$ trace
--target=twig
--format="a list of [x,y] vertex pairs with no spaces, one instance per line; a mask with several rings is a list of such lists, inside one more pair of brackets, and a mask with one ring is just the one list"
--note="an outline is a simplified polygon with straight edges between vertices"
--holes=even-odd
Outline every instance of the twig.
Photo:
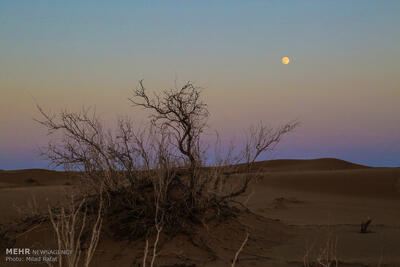
[[247,233],[245,238],[240,247],[237,251],[233,260],[231,267],[234,267],[238,259],[238,257],[248,240],[249,236],[249,233]]
[[146,267],[146,262],[148,253],[148,249],[149,243],[148,239],[146,239],[146,243],[144,251],[143,262],[143,267]]

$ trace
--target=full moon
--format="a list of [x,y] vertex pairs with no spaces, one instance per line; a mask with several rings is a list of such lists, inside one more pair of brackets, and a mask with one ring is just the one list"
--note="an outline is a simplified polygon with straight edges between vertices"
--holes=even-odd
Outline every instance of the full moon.
[[282,64],[286,64],[284,65],[289,64],[290,60],[289,57],[283,57],[282,60]]

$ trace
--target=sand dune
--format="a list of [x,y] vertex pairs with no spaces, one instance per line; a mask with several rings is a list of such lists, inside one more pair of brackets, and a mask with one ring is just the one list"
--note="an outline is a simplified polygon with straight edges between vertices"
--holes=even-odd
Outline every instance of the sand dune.
[[400,170],[393,168],[379,168],[375,169],[371,168],[369,169],[353,169],[347,170],[319,171],[284,172],[264,173],[262,183],[267,186],[275,186],[284,189],[306,191],[324,194],[325,193],[342,195],[343,194],[347,195],[371,197],[377,197],[388,198],[399,197],[400,189]]
[[367,166],[361,165],[338,159],[334,158],[322,158],[318,159],[312,159],[308,160],[296,159],[281,159],[264,161],[256,162],[254,166],[255,170],[266,171],[282,171],[286,172],[291,171],[309,171],[332,170],[342,170],[361,169],[372,168]]
[[[258,162],[255,169],[260,175],[259,179],[253,181],[242,201],[252,212],[239,217],[236,221],[227,222],[221,225],[215,224],[199,229],[194,242],[213,249],[215,255],[210,255],[182,236],[164,242],[160,250],[160,261],[167,266],[172,266],[186,257],[188,264],[179,266],[230,266],[230,260],[236,248],[240,246],[246,231],[250,232],[251,238],[241,255],[241,260],[237,266],[301,266],[305,251],[311,243],[316,247],[323,246],[329,233],[338,239],[337,255],[340,260],[339,266],[377,266],[382,258],[382,266],[400,266],[400,168],[373,168],[335,159],[327,158],[311,160],[275,160]],[[64,192],[76,182],[74,178],[63,172],[34,169],[36,170],[0,171],[0,224],[15,221],[19,215],[15,210],[15,206],[25,206],[33,196],[37,201],[40,209],[45,210],[48,202],[55,203],[64,197]],[[114,264],[121,266],[130,266],[134,260],[140,259],[144,245],[143,240],[128,243],[115,241],[106,236],[99,243],[99,252],[94,260],[95,266],[105,267]],[[43,225],[36,230],[23,234],[19,233],[14,245],[19,247],[45,245],[51,247],[54,241],[48,226]],[[367,218],[373,218],[370,234],[358,234],[360,222]],[[238,173],[231,180],[233,187],[242,174]],[[17,264],[14,266],[30,266]],[[0,242],[0,247],[6,246]]]
[[48,170],[42,169],[25,169],[23,170],[9,170],[0,172],[0,188],[5,187],[22,187],[44,185],[61,185],[74,178],[66,172]]

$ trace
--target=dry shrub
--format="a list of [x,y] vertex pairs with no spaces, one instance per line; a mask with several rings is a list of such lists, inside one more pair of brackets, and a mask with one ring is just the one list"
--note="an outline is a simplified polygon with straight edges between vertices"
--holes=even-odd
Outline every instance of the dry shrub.
[[[143,108],[149,112],[149,126],[142,128],[136,126],[130,119],[118,119],[116,130],[106,130],[94,111],[83,108],[79,113],[63,111],[57,115],[44,112],[42,108],[38,108],[44,119],[37,121],[48,129],[49,134],[59,137],[56,142],[51,142],[41,153],[54,164],[78,173],[85,184],[85,193],[90,195],[103,194],[105,203],[104,216],[106,229],[116,238],[127,238],[132,239],[144,237],[162,225],[163,233],[170,235],[178,233],[190,233],[193,225],[200,224],[208,220],[233,215],[232,200],[246,192],[248,186],[254,175],[252,165],[261,154],[274,148],[285,134],[289,133],[297,126],[298,122],[290,122],[277,129],[269,128],[262,123],[250,128],[241,147],[233,143],[227,151],[223,151],[219,136],[214,146],[216,156],[213,164],[207,164],[207,150],[203,143],[202,136],[207,127],[208,109],[201,97],[202,90],[189,82],[180,88],[163,91],[159,94],[149,95],[141,80],[139,85],[133,92],[133,96],[130,100],[134,106]],[[236,163],[243,163],[246,173],[241,183],[233,188],[226,186],[231,174],[237,170]],[[96,199],[87,203],[94,208],[97,204]]]
[[361,222],[360,227],[360,233],[368,233],[371,231],[368,228],[372,222],[372,219],[369,218],[365,221]]
[[[56,235],[57,245],[57,250],[68,250],[72,253],[58,255],[58,266],[69,266],[67,267],[89,266],[94,254],[99,241],[103,220],[102,210],[103,208],[103,200],[101,194],[98,203],[98,208],[97,213],[92,215],[88,213],[87,201],[85,197],[78,201],[77,201],[72,194],[68,207],[61,207],[58,212],[49,207],[49,215],[51,224]],[[81,258],[84,247],[86,251],[85,256]],[[47,262],[49,266],[54,266],[52,262]],[[94,220],[90,221],[92,216]],[[84,236],[88,236],[88,238],[84,238]]]
[[336,236],[333,235],[332,230],[328,229],[325,240],[321,242],[319,246],[312,245],[306,248],[306,252],[303,258],[304,267],[338,267],[339,263],[337,257],[337,245],[338,241]]

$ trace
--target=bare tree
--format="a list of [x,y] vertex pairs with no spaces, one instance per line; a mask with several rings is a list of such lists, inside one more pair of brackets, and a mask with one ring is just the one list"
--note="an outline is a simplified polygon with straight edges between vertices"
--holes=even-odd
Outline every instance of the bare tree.
[[[214,195],[216,203],[219,203],[239,196],[246,192],[249,184],[257,175],[254,171],[254,165],[258,158],[263,154],[274,149],[279,143],[285,135],[291,132],[299,125],[299,121],[293,121],[276,128],[268,127],[267,125],[261,122],[256,126],[251,126],[245,135],[245,141],[241,150],[234,153],[234,148],[231,146],[228,150],[227,154],[225,158],[228,161],[222,161],[218,160],[217,162],[225,162],[224,166],[219,167],[219,172],[223,171],[227,169],[232,169],[232,163],[233,165],[233,172],[238,172],[239,170],[236,164],[240,163],[244,163],[244,170],[240,171],[244,173],[244,179],[242,185],[235,190],[233,190],[224,194],[218,194]],[[220,173],[218,179],[221,179]],[[216,147],[218,147],[218,143],[217,141]]]
[[251,168],[252,164],[256,161],[261,154],[273,150],[279,143],[284,135],[292,131],[299,125],[299,121],[293,121],[283,125],[276,129],[269,127],[261,121],[257,126],[251,126],[249,130],[246,135],[246,139],[243,156],[248,168]]
[[[151,111],[151,118],[153,123],[162,129],[167,128],[175,140],[175,144],[181,153],[189,162],[190,184],[189,188],[196,189],[196,170],[200,163],[200,137],[206,125],[209,113],[207,109],[207,105],[201,100],[201,88],[195,86],[189,82],[179,89],[171,90],[165,90],[160,94],[155,94],[151,98],[143,85],[143,81],[139,81],[139,86],[133,92],[133,96],[130,100],[134,106],[139,106]],[[192,194],[196,193],[192,191]]]
[[[104,210],[106,223],[108,210],[112,210],[127,211],[134,222],[131,228],[125,227],[119,235],[128,235],[147,234],[150,228],[155,227],[158,232],[178,231],[188,223],[184,220],[201,221],[204,214],[211,208],[227,207],[228,202],[245,193],[251,180],[255,177],[253,165],[262,154],[271,150],[281,141],[283,136],[292,131],[299,123],[291,122],[276,129],[268,127],[262,123],[248,131],[243,147],[232,141],[226,153],[221,153],[222,148],[218,135],[215,147],[217,156],[212,166],[206,166],[204,157],[206,148],[202,142],[202,136],[207,126],[208,110],[201,97],[202,90],[189,82],[179,89],[165,90],[158,94],[149,94],[141,81],[130,99],[133,105],[149,111],[151,122],[148,127],[139,127],[127,118],[119,118],[114,130],[106,130],[101,121],[93,110],[84,108],[79,112],[69,112],[65,110],[57,114],[48,113],[38,106],[42,119],[37,121],[47,128],[49,134],[62,138],[50,143],[41,153],[55,165],[74,170],[89,184],[91,193],[104,194],[107,206]],[[245,165],[243,183],[228,191],[225,186],[230,174],[240,170]]]
[[128,183],[131,187],[136,186],[143,176],[148,175],[144,170],[149,170],[155,167],[154,159],[160,155],[155,144],[159,143],[158,139],[166,139],[164,132],[155,132],[153,127],[146,128],[134,127],[132,120],[118,118],[116,131],[104,130],[102,122],[90,108],[84,108],[79,112],[69,112],[65,110],[57,114],[47,113],[39,106],[37,107],[43,118],[42,120],[35,120],[46,127],[50,136],[54,136],[58,138],[49,142],[48,146],[41,150],[41,155],[45,157],[56,167],[62,167],[76,171],[90,182],[92,188],[99,192],[100,187],[107,191],[117,191],[125,188]]

